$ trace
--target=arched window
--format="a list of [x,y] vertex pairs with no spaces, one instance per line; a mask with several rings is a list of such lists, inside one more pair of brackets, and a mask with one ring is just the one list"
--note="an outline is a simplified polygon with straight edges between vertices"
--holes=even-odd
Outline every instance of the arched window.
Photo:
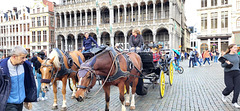
[[240,16],[238,19],[237,17],[236,23],[236,27],[239,28],[240,28]]
[[202,43],[200,47],[201,48],[201,52],[206,51],[208,49],[208,45],[206,43]]

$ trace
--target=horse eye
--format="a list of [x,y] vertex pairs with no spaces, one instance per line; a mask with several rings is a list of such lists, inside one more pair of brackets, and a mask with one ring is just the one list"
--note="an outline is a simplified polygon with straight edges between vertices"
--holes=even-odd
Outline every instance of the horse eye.
[[51,73],[51,70],[49,70],[49,73]]

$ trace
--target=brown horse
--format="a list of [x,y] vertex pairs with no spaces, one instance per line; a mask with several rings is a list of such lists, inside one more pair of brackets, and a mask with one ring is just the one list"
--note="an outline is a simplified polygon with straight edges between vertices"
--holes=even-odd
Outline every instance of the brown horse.
[[[125,76],[124,76],[112,81],[108,81],[104,84],[105,80],[112,77],[115,73],[117,68],[116,65],[115,60],[113,56],[110,52],[111,51],[106,51],[97,55],[93,58],[89,60],[82,64],[77,76],[79,80],[77,88],[76,97],[77,101],[81,102],[85,96],[84,94],[88,91],[88,89],[94,86],[96,81],[96,75],[100,75],[100,77],[104,78],[102,81],[105,94],[105,99],[106,103],[105,110],[107,111],[109,110],[110,92],[110,86],[113,85],[118,86],[120,94],[119,98],[122,104],[122,110],[124,111],[126,110],[124,100],[125,100],[124,95],[124,85],[126,85],[127,92],[126,101],[126,105],[129,106],[130,104],[130,110],[131,109],[135,109],[135,100],[134,98],[138,81],[137,75],[138,76],[141,74],[134,68],[131,69],[130,74],[125,74]],[[142,65],[141,59],[139,55],[133,52],[132,52],[127,53],[127,54],[135,67],[141,71]],[[127,71],[127,63],[123,55],[119,53],[118,54],[120,69],[123,71]],[[130,103],[129,86],[129,85],[132,81],[132,97],[131,106]]]
[[[57,82],[55,82],[59,80],[62,81],[62,87],[63,101],[62,110],[66,110],[66,91],[66,87],[68,76],[73,80],[73,83],[75,86],[76,82],[76,73],[78,69],[77,64],[80,68],[80,63],[79,61],[80,57],[83,63],[85,60],[84,56],[78,51],[73,51],[69,53],[73,60],[76,64],[73,64],[72,67],[70,67],[68,65],[67,57],[65,56],[63,52],[57,49],[53,49],[53,50],[49,55],[48,59],[46,60],[42,60],[42,59],[38,57],[38,59],[41,64],[40,70],[42,75],[42,81],[41,79],[42,84],[41,85],[41,89],[45,92],[49,90],[49,86],[50,82],[51,82],[53,86],[54,98],[53,110],[57,109]],[[74,72],[70,72],[70,76],[69,74],[65,74],[59,77],[58,76],[57,74],[61,74],[58,72],[63,70],[61,70],[62,66],[60,65],[65,65],[65,68],[69,69],[71,68],[71,71],[75,71]],[[63,60],[64,63],[60,63],[59,59],[59,55],[57,51],[57,50],[62,54]],[[72,97],[73,98],[76,92],[76,90],[73,90]],[[72,89],[76,89],[76,85],[75,88]]]

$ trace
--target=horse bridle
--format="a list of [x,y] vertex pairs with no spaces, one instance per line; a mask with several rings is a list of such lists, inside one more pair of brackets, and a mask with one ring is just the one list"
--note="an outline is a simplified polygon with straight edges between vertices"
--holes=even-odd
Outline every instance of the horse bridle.
[[[93,69],[90,67],[80,67],[80,70],[87,70],[87,72],[90,72],[90,82],[88,86],[86,87],[87,86],[77,85],[76,88],[85,89],[89,89],[92,84],[93,79],[94,75],[96,78],[96,75],[94,69]],[[81,82],[81,81],[80,80],[80,82]]]
[[[58,70],[57,71],[55,74],[53,72],[54,68],[53,64],[49,65],[46,64],[47,60],[51,60],[48,58],[43,65],[42,63],[41,66],[46,67],[53,67],[49,69],[51,69],[51,78],[49,79],[41,79],[41,83],[47,83],[48,84],[52,82],[50,81],[54,78],[53,82],[54,82],[57,76]],[[51,85],[50,84],[50,86],[51,86]]]

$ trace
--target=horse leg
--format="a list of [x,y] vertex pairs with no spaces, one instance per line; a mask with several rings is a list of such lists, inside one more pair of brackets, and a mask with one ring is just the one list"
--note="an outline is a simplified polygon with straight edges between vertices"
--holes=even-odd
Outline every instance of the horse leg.
[[[126,106],[130,106],[130,99],[129,86],[129,82],[127,82],[125,83],[127,92],[126,96],[126,100],[125,104]],[[125,89],[124,88],[124,90],[125,90]]]
[[55,81],[54,80],[53,85],[54,99],[54,103],[52,109],[53,110],[54,110],[58,109],[57,102],[57,82]]
[[120,82],[118,85],[120,94],[119,97],[122,104],[122,111],[126,111],[126,109],[124,101],[124,82]]
[[105,111],[109,111],[109,107],[110,95],[110,85],[104,85],[103,87],[105,94],[105,100],[106,102]]
[[135,78],[132,85],[132,96],[131,101],[130,110],[134,110],[135,108],[135,97],[136,87],[138,82],[138,78]]
[[66,107],[66,87],[67,81],[67,77],[64,77],[62,80],[62,86],[63,84],[62,88],[63,100],[62,111],[66,111],[67,107],[66,109],[67,105]]
[[76,80],[72,78],[71,78],[73,82],[74,86],[73,84],[73,90],[72,88],[73,92],[71,98],[72,99],[76,98],[75,97],[76,91]]

